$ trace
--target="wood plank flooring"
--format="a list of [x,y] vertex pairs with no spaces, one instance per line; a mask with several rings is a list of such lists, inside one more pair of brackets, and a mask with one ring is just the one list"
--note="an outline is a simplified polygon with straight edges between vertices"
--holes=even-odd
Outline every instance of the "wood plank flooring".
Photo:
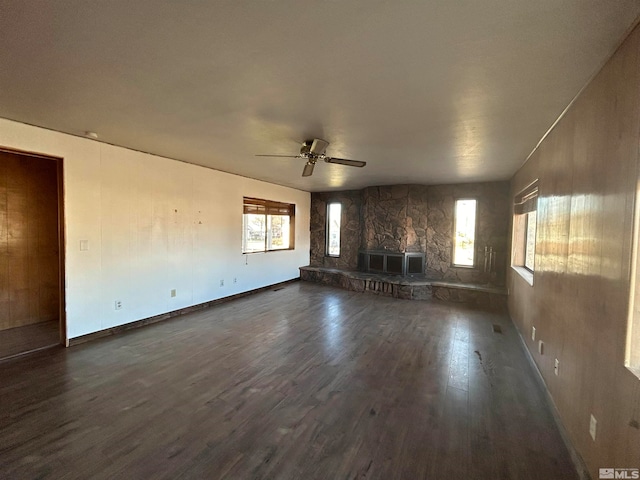
[[8,329],[4,330],[0,330],[0,360],[13,357],[27,352],[53,346],[60,344],[59,320],[52,320]]
[[[573,479],[577,477],[512,325],[506,314],[475,311],[455,304],[397,300],[300,282],[276,291],[268,291],[137,330],[71,348],[51,350],[0,364],[0,478],[184,479]],[[492,332],[494,323],[501,326],[503,334]]]

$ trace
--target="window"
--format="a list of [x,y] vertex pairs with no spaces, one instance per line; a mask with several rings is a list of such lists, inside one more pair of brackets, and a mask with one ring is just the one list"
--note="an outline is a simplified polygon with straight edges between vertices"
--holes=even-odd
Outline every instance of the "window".
[[534,210],[525,214],[526,220],[526,236],[525,247],[524,266],[528,269],[533,272],[534,270],[535,249],[536,239],[536,210]]
[[533,280],[532,275],[535,269],[536,230],[537,222],[537,207],[538,187],[537,180],[517,195],[514,200],[513,239],[512,266],[516,268],[531,285]]
[[632,268],[630,282],[630,288],[628,314],[627,339],[625,361],[625,365],[640,379],[640,191],[636,193],[634,226],[632,256],[631,264]]
[[475,199],[458,199],[455,203],[455,223],[453,264],[457,266],[474,267],[475,247],[476,212],[477,202]]
[[243,253],[250,253],[294,249],[295,211],[296,205],[266,200],[244,197],[243,216]]
[[340,237],[341,215],[341,203],[329,203],[327,207],[326,242],[326,254],[329,256],[334,256],[336,257],[340,256]]

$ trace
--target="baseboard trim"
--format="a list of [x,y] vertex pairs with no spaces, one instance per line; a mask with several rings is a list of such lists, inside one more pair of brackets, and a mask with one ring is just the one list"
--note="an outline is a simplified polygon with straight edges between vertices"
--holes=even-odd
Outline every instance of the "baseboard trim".
[[118,334],[133,329],[139,328],[166,320],[189,313],[209,308],[224,303],[251,295],[284,286],[299,281],[299,277],[255,289],[206,302],[176,310],[128,323],[69,339],[68,344],[71,347],[101,338]]
[[568,451],[577,473],[580,480],[592,480],[585,462],[573,444],[563,423],[555,403],[549,391],[542,375],[530,351],[527,347],[526,342],[512,319],[515,329],[516,330],[526,357],[532,369],[535,373],[536,380],[543,390],[546,402],[550,408],[555,423],[558,429],[562,439]]

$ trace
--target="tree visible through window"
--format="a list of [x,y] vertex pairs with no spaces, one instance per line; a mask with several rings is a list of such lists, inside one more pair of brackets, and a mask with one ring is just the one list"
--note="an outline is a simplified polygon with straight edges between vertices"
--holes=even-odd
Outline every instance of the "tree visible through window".
[[459,266],[474,266],[475,244],[476,212],[477,201],[474,199],[460,199],[455,201],[455,228],[454,247],[453,264]]
[[294,217],[295,205],[271,201],[244,197],[243,229],[243,253],[250,253],[290,249],[294,249]]
[[536,209],[526,214],[526,231],[525,254],[524,266],[531,271],[534,271],[535,250],[536,238],[536,224],[537,218]]
[[341,215],[341,203],[330,203],[327,207],[326,245],[326,254],[329,256],[340,256],[340,237]]

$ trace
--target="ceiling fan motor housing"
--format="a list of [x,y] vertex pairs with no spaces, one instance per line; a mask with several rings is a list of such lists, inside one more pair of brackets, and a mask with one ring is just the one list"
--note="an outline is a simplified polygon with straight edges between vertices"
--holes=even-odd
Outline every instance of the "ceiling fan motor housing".
[[305,141],[304,141],[301,147],[300,152],[301,155],[307,155],[309,154],[311,150],[312,140],[307,140]]
[[321,139],[314,139],[310,140],[307,140],[303,142],[300,152],[301,156],[313,156],[318,157],[324,155],[329,142]]

